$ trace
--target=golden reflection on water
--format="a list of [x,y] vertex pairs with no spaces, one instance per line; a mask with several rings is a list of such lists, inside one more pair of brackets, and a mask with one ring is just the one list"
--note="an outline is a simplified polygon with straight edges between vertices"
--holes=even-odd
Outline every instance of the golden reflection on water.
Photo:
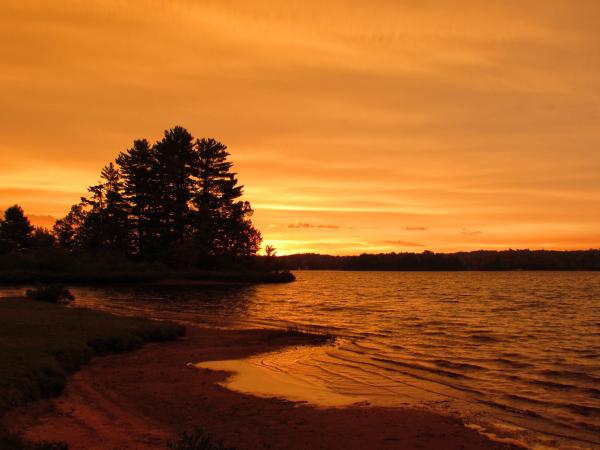
[[[278,353],[272,353],[259,356],[236,360],[209,361],[195,364],[196,368],[230,372],[230,376],[225,381],[220,383],[224,387],[240,392],[265,397],[276,397],[295,402],[307,403],[318,406],[336,407],[349,405],[364,400],[364,398],[338,393],[328,388],[326,384],[318,380],[296,375],[291,371],[266,366],[270,358],[277,358]],[[287,355],[291,353],[299,362],[319,349],[307,347],[301,347],[289,352],[281,352]]]

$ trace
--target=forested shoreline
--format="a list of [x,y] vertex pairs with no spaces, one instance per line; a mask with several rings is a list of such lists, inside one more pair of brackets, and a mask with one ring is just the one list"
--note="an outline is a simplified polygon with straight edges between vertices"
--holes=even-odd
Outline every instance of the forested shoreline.
[[600,270],[600,249],[562,251],[518,249],[520,250],[503,250],[499,251],[483,250],[468,252],[444,253],[435,253],[427,250],[421,253],[397,253],[363,254],[355,256],[338,256],[309,253],[282,256],[277,259],[280,267],[290,270],[302,269],[307,270],[357,270],[408,271],[491,271],[514,270]]

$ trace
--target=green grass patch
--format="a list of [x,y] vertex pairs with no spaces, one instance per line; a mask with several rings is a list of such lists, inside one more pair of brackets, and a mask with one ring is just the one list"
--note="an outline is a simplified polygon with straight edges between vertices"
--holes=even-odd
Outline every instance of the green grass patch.
[[149,342],[161,342],[175,339],[185,333],[184,327],[176,323],[155,321],[139,317],[121,317],[98,311],[60,306],[44,302],[38,302],[23,298],[0,298],[0,415],[13,407],[38,399],[59,395],[64,389],[68,374],[77,370],[93,356],[134,350]]

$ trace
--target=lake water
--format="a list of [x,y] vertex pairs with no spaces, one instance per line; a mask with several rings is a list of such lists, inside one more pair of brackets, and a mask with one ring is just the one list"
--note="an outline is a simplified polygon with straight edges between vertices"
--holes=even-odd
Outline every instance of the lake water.
[[[241,287],[204,287],[182,288],[165,287],[73,288],[79,306],[88,306],[123,314],[140,314],[192,323],[234,327],[247,326],[301,327],[328,331],[339,337],[334,344],[322,347],[293,349],[251,358],[236,366],[236,362],[224,362],[232,368],[246,366],[247,375],[231,379],[231,387],[252,392],[261,378],[273,381],[265,384],[298,401],[305,392],[308,401],[326,404],[365,402],[375,405],[427,407],[464,418],[465,422],[488,433],[541,447],[580,448],[600,448],[600,273],[584,272],[364,272],[298,271],[295,283]],[[257,394],[278,394],[256,388]]]

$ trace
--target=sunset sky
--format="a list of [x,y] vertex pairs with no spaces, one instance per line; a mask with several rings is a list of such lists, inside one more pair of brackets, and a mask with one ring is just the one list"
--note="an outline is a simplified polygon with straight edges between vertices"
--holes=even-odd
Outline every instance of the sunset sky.
[[0,9],[0,208],[19,202],[38,224],[63,215],[98,178],[100,168],[142,136],[156,141],[165,129],[181,124],[198,137],[215,137],[227,145],[266,244],[274,245],[280,254],[309,251],[337,254],[356,254],[361,252],[527,248],[567,249],[600,247],[600,1],[564,1],[398,0],[346,1],[38,0],[3,0]]

